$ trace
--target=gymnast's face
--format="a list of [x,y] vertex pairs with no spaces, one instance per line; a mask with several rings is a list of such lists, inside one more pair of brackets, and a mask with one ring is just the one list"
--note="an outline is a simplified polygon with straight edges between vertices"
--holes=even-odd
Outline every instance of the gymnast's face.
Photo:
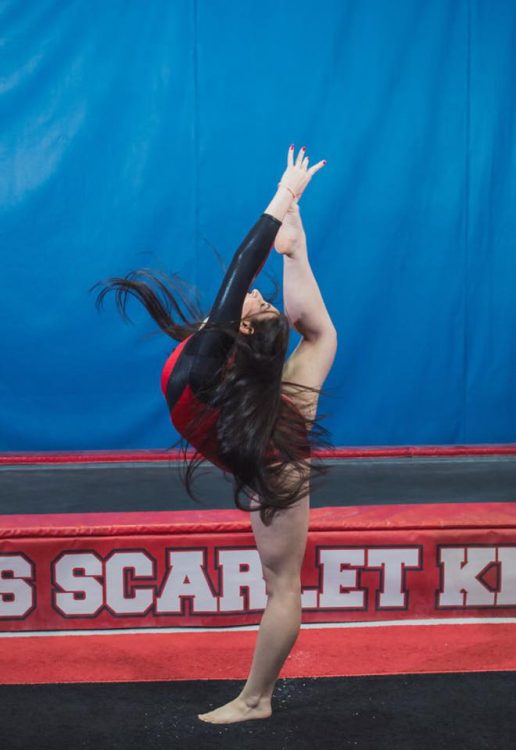
[[253,320],[263,320],[280,315],[279,310],[270,303],[266,301],[257,289],[253,289],[252,292],[247,294],[242,309],[242,320],[240,328],[241,333],[248,334],[252,333],[252,324]]

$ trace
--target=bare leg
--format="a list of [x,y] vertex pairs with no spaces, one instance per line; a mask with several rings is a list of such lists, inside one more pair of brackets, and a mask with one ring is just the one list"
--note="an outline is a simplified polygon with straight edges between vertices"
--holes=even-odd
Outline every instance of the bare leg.
[[271,715],[271,698],[280,671],[298,636],[301,620],[301,598],[300,573],[306,545],[309,515],[309,498],[306,497],[295,505],[277,514],[268,528],[262,524],[258,513],[251,513],[251,520],[265,578],[268,597],[267,605],[262,617],[249,677],[240,695],[229,703],[213,711],[198,716],[203,720],[214,723],[231,723],[251,719],[266,718]]
[[241,695],[245,699],[250,703],[262,700],[270,705],[274,687],[281,669],[297,638],[301,622],[301,591],[287,590],[283,592],[279,590],[269,595],[267,606],[262,617],[250,673]]

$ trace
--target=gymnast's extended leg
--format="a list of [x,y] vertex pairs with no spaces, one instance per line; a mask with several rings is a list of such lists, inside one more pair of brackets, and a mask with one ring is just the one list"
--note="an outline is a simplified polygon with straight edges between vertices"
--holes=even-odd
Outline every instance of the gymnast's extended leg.
[[251,719],[266,718],[271,715],[271,700],[275,684],[282,666],[297,639],[301,622],[301,589],[300,574],[306,546],[309,518],[309,495],[292,506],[277,513],[269,527],[263,524],[258,513],[250,513],[257,547],[261,560],[267,595],[267,605],[261,621],[250,673],[243,689],[239,696],[227,704],[208,713],[199,715],[202,720],[217,723],[230,723]]

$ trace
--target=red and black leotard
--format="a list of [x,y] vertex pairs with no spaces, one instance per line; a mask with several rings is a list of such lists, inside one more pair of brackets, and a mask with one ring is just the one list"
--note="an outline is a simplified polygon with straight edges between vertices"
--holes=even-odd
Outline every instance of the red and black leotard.
[[[218,410],[201,401],[198,394],[213,382],[220,374],[234,341],[221,331],[201,329],[178,344],[167,360],[161,374],[161,388],[168,405],[172,422],[178,432],[187,439],[189,443],[213,463],[224,470],[229,471],[218,455],[216,429]],[[223,322],[233,324],[236,333],[239,329],[243,304],[250,286],[264,265],[282,222],[269,214],[263,213],[239,246],[226,273],[207,321],[213,323]],[[206,416],[195,432],[188,428],[193,415],[201,406],[207,410]]]

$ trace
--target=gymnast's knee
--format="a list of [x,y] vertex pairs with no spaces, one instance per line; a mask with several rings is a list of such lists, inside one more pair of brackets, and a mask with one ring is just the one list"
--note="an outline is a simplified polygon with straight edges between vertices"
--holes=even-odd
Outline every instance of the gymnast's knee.
[[290,596],[297,597],[301,597],[301,583],[300,574],[295,575],[290,573],[282,575],[265,573],[264,575],[266,594],[269,597],[285,597]]

